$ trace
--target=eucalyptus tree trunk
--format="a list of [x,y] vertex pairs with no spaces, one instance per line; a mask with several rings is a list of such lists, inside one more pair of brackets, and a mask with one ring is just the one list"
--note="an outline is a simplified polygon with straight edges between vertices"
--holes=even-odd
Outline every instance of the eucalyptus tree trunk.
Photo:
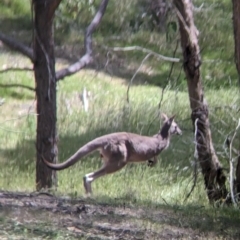
[[40,190],[44,188],[50,188],[57,185],[56,172],[47,167],[42,161],[42,157],[53,163],[57,162],[58,147],[57,146],[57,135],[56,124],[57,120],[56,113],[56,85],[57,81],[76,73],[93,61],[92,50],[92,35],[93,33],[99,25],[106,10],[109,0],[102,0],[96,13],[86,30],[84,41],[85,53],[83,56],[74,63],[55,72],[54,39],[53,26],[54,14],[61,1],[62,0],[31,0],[34,18],[33,25],[34,38],[33,36],[33,49],[25,45],[18,40],[15,39],[0,32],[0,39],[4,44],[28,57],[33,62],[36,88],[34,89],[27,87],[27,88],[36,92],[37,110],[37,125],[36,148],[37,152],[36,169],[36,189]]
[[37,190],[44,188],[50,188],[56,185],[56,173],[45,165],[42,160],[42,156],[49,161],[56,163],[58,153],[57,149],[56,110],[56,81],[55,64],[54,49],[53,26],[54,13],[61,0],[47,0],[43,1],[37,0],[33,0],[34,16],[34,44],[33,48],[34,52],[34,69],[36,88],[37,112],[37,128],[36,147],[37,151],[36,174],[36,186]]
[[203,175],[208,198],[211,203],[222,198],[226,198],[227,192],[225,185],[226,178],[213,146],[209,121],[209,113],[208,106],[204,98],[204,93],[201,78],[200,70],[201,60],[198,39],[198,29],[195,27],[192,9],[193,7],[191,0],[174,0],[179,24],[179,28],[183,55],[183,65],[186,76],[191,110],[192,110],[191,117],[194,129],[196,145],[196,150],[199,162]]
[[[238,0],[232,0],[233,8],[233,27],[234,31],[235,49],[235,59],[236,67],[238,72],[238,76],[239,86],[240,84],[240,1]],[[236,191],[239,196],[240,194],[240,144],[239,147],[239,153],[236,171]]]

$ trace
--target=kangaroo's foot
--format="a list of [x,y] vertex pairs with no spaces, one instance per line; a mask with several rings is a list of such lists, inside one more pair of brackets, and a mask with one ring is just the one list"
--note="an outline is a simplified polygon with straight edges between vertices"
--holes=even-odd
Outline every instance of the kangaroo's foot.
[[147,162],[148,167],[154,167],[155,166],[157,162],[157,158],[155,156],[153,159],[149,159]]
[[87,196],[91,196],[92,192],[91,183],[91,179],[89,182],[89,178],[86,174],[83,178],[83,182],[85,190]]

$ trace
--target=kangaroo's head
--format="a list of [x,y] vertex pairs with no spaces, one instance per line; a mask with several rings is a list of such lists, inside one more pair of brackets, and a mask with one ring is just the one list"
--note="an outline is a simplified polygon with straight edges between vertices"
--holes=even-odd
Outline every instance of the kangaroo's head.
[[177,124],[174,120],[175,115],[169,118],[168,118],[166,114],[162,113],[161,116],[162,114],[163,122],[164,120],[163,126],[161,130],[161,134],[163,137],[167,137],[169,134],[172,135],[176,134],[177,135],[182,135],[182,131],[181,130]]

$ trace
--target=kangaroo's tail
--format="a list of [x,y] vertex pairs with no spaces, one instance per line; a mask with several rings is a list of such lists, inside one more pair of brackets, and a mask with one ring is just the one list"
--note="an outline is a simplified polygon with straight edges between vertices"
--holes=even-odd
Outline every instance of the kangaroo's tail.
[[62,163],[56,164],[48,162],[42,155],[42,158],[43,162],[50,168],[54,170],[62,170],[67,168],[71,166],[81,159],[83,157],[87,155],[101,147],[102,147],[103,144],[100,138],[94,139],[96,140],[91,141],[80,148],[77,152],[64,162]]

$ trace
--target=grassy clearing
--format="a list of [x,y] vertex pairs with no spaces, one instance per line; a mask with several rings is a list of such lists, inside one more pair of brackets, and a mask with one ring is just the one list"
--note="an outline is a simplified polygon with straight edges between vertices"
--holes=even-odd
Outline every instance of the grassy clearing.
[[[130,35],[128,29],[121,29],[113,24],[120,22],[116,19],[112,22],[113,16],[105,15],[103,24],[94,35],[94,45],[97,50],[95,67],[105,71],[85,70],[60,82],[58,86],[58,121],[59,143],[59,160],[64,161],[86,142],[101,135],[118,131],[126,131],[149,135],[156,133],[161,125],[158,117],[159,111],[158,106],[171,64],[151,58],[145,63],[130,89],[130,104],[126,102],[127,84],[145,56],[142,52],[111,52],[110,59],[105,59],[106,51],[102,46],[123,46],[140,45],[167,56],[172,55],[176,41],[166,42],[166,35],[142,30]],[[189,198],[185,200],[193,184],[194,146],[187,89],[183,72],[178,79],[181,66],[175,65],[174,72],[163,96],[161,110],[169,115],[176,114],[176,119],[183,131],[183,137],[174,137],[168,150],[162,153],[156,168],[149,168],[144,164],[129,165],[116,174],[107,176],[93,183],[93,190],[95,194],[95,200],[88,200],[93,204],[108,205],[116,207],[125,205],[137,210],[144,209],[144,213],[138,218],[122,218],[123,222],[140,229],[161,230],[169,229],[193,231],[197,230],[203,233],[198,239],[222,239],[239,238],[239,211],[231,208],[209,206],[200,171],[195,189]],[[239,118],[239,91],[237,87],[237,77],[233,57],[233,49],[232,26],[229,1],[213,0],[208,3],[211,8],[211,19],[208,11],[195,12],[195,17],[200,33],[201,54],[203,59],[202,72],[206,98],[209,104],[211,125],[214,146],[221,161],[228,171],[227,155],[223,146],[226,136],[233,133]],[[35,136],[36,132],[35,97],[33,92],[20,88],[0,88],[0,99],[5,98],[5,103],[0,108],[0,138],[2,143],[0,147],[0,190],[6,190],[31,192],[35,190]],[[32,223],[15,220],[16,210],[10,214],[0,211],[0,228],[5,231],[1,237],[16,239],[20,236],[24,238],[39,239],[45,238],[56,239],[72,239],[76,238],[55,222],[59,216],[46,217],[46,213],[28,213]],[[0,24],[2,31],[16,35],[15,30],[21,29],[18,38],[29,44],[31,33],[30,8],[28,1],[12,1],[4,0],[4,7],[0,9]],[[55,194],[79,199],[83,198],[82,176],[102,166],[98,154],[94,154],[58,174],[59,186]],[[83,39],[81,33],[90,18],[87,14],[84,24],[66,32],[56,31],[56,55],[62,57],[60,51],[62,47],[71,61],[77,57],[75,52],[81,52]],[[0,46],[0,68],[13,67],[28,67],[32,64],[24,58]],[[0,74],[0,83],[16,83],[34,87],[33,72],[10,72]],[[78,95],[85,88],[91,92],[90,110],[85,114]],[[99,222],[114,222],[111,213],[106,213],[103,217],[100,213]],[[110,12],[115,15],[117,1],[111,1]],[[163,210],[163,221],[159,221],[156,211]],[[233,146],[239,149],[239,133]],[[201,5],[203,1],[195,1],[196,7]],[[181,57],[180,47],[175,57]],[[120,217],[113,215],[116,220]],[[125,6],[121,1],[121,7]]]
[[[107,176],[93,183],[93,189],[95,196],[94,204],[106,204],[112,206],[127,206],[147,209],[145,214],[139,219],[129,219],[129,225],[133,224],[139,229],[145,228],[154,231],[185,229],[195,235],[195,230],[204,232],[202,239],[209,236],[213,239],[220,239],[215,234],[222,236],[238,236],[239,232],[235,223],[239,223],[238,210],[223,208],[216,209],[209,206],[204,189],[200,171],[195,189],[187,201],[185,199],[191,188],[192,184],[194,146],[187,90],[177,91],[167,88],[164,92],[161,109],[168,114],[177,114],[176,120],[184,132],[182,137],[174,137],[169,148],[160,155],[158,165],[154,168],[148,168],[145,163],[129,165],[116,174]],[[58,88],[58,121],[59,143],[59,160],[63,161],[71,155],[81,146],[88,141],[98,136],[112,132],[121,131],[127,131],[149,135],[156,133],[161,124],[158,118],[158,104],[161,98],[162,89],[151,84],[133,84],[130,89],[130,104],[126,103],[127,80],[87,69],[59,83]],[[4,190],[23,191],[35,191],[35,149],[36,117],[34,111],[35,104],[34,93],[20,88],[1,89],[1,98],[5,98],[5,102],[0,108],[0,119],[1,125],[0,134],[3,144],[0,148],[0,189]],[[236,126],[239,117],[238,108],[239,104],[238,89],[234,87],[230,89],[206,90],[206,97],[209,104],[214,144],[223,164],[228,167],[223,147],[223,143],[227,134],[231,133]],[[40,239],[44,236],[54,239],[75,239],[65,228],[59,227],[57,223],[53,225],[54,218],[50,218],[51,230],[47,220],[39,220],[38,215],[36,221],[31,223],[12,221],[5,212],[0,223],[4,228],[6,233],[3,237],[15,238],[20,237]],[[58,173],[59,186],[56,195],[66,196],[81,199],[83,195],[82,177],[87,173],[99,168],[102,164],[97,153],[82,160],[71,168]],[[9,72],[0,75],[0,83],[16,83],[34,86],[32,72]],[[11,56],[10,52],[2,52],[1,65],[5,64],[5,59],[10,59],[17,66],[28,66],[29,62],[17,55]],[[90,109],[88,113],[84,112],[78,94],[85,88],[91,92]],[[156,210],[162,209],[168,218],[163,222],[158,222],[154,216]],[[103,216],[98,222],[108,221]],[[34,215],[30,215],[32,220]]]
[[[98,73],[92,70],[85,70],[59,83],[58,88],[58,110],[59,156],[61,162],[74,153],[80,146],[94,138],[104,134],[119,131],[128,131],[141,134],[152,135],[157,132],[160,126],[158,104],[160,100],[162,89],[148,84],[131,86],[130,93],[130,104],[126,103],[127,82],[123,79],[111,77],[103,73]],[[193,157],[194,146],[191,122],[189,118],[190,113],[187,91],[181,91],[165,90],[160,111],[177,115],[176,119],[184,133],[183,137],[173,137],[170,148],[161,154],[156,168],[148,168],[146,164],[130,165],[114,175],[110,175],[96,181],[93,185],[95,196],[103,199],[107,196],[111,199],[124,199],[134,204],[161,204],[165,203],[172,204],[185,204],[184,200],[192,185]],[[35,167],[35,133],[34,94],[27,90],[19,89],[1,89],[2,95],[5,99],[5,103],[0,109],[1,113],[0,118],[1,123],[0,136],[4,143],[1,149],[0,156],[1,166],[0,173],[1,179],[0,188],[7,190],[34,191]],[[223,163],[227,162],[222,145],[226,137],[235,127],[237,122],[238,90],[233,88],[225,90],[206,91],[206,96],[210,109],[214,144]],[[82,177],[87,173],[99,168],[101,164],[97,153],[82,160],[71,168],[59,173],[59,183],[58,194],[76,196],[83,196]],[[1,81],[7,83],[11,81],[18,83],[33,86],[32,73],[18,73],[13,72],[0,75]],[[201,177],[199,173],[198,183],[193,193],[187,201],[188,204],[208,204]],[[89,113],[84,113],[78,94],[85,88],[92,93]],[[15,58],[15,64],[24,63],[19,56]],[[18,96],[23,96],[20,100]]]

